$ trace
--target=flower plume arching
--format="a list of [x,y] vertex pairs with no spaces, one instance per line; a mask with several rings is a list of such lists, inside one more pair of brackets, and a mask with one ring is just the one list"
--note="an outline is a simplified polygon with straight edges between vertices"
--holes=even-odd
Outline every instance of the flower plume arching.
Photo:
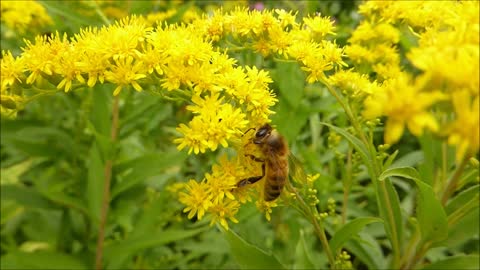
[[[250,11],[246,8],[237,8],[229,12],[218,10],[211,15],[197,18],[187,24],[171,25],[159,22],[153,27],[151,21],[141,16],[132,15],[107,26],[84,28],[72,37],[58,33],[48,36],[37,36],[34,41],[27,41],[22,53],[17,57],[8,52],[2,52],[1,67],[1,114],[13,117],[29,101],[44,93],[42,89],[53,88],[51,92],[58,91],[68,92],[81,88],[91,88],[103,84],[115,85],[113,95],[119,95],[124,90],[147,91],[162,91],[166,95],[178,95],[189,100],[189,105],[185,108],[192,113],[192,119],[187,123],[180,123],[176,130],[181,134],[174,142],[179,150],[187,149],[190,154],[198,154],[216,150],[220,147],[233,147],[238,156],[230,160],[224,157],[200,183],[187,182],[185,191],[180,198],[192,218],[195,214],[199,219],[208,214],[213,220],[228,228],[227,220],[235,221],[235,215],[241,205],[252,198],[245,192],[231,193],[232,188],[238,180],[261,173],[259,163],[244,159],[245,131],[270,122],[269,118],[274,113],[271,108],[278,102],[269,85],[272,81],[267,71],[254,67],[238,65],[235,59],[230,57],[219,41],[226,37],[239,41],[245,47],[266,56],[274,55],[289,60],[297,60],[309,75],[309,82],[318,81],[325,77],[325,72],[346,64],[342,60],[342,49],[324,37],[334,35],[335,26],[330,18],[316,15],[299,23],[294,13],[281,10]],[[259,203],[258,207],[268,214],[275,203]]]

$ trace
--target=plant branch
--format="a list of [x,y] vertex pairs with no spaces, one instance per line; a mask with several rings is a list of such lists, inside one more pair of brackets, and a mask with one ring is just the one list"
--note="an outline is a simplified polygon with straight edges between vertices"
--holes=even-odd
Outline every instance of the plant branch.
[[296,189],[296,188],[293,187],[289,181],[287,181],[287,187],[292,190],[295,194],[297,198],[297,200],[300,204],[304,210],[305,213],[308,213],[308,217],[311,221],[315,231],[320,240],[321,243],[326,253],[331,268],[333,269],[335,261],[335,259],[329,245],[323,226],[320,224],[315,216],[315,214],[312,210],[305,202],[301,196]]
[[469,160],[469,156],[467,154],[462,160],[456,169],[452,177],[449,181],[447,186],[443,193],[441,202],[444,206],[450,197],[455,191],[457,187],[458,183],[466,165],[468,160]]
[[342,207],[342,224],[346,224],[347,209],[348,199],[351,187],[352,181],[352,150],[350,149],[347,156],[346,174],[345,178],[343,182],[344,186],[343,200]]
[[343,108],[350,122],[354,128],[362,142],[367,146],[370,156],[371,166],[368,165],[368,160],[365,161],[370,173],[376,191],[378,204],[381,200],[385,202],[386,216],[391,232],[391,240],[393,252],[393,265],[398,265],[400,258],[400,244],[397,238],[398,233],[395,224],[395,220],[391,201],[388,195],[384,181],[380,181],[379,188],[377,184],[378,177],[381,173],[381,169],[376,158],[377,153],[372,141],[367,138],[360,125],[353,113],[350,107],[340,96],[337,92],[326,80],[322,80],[322,82]]
[[[103,195],[101,212],[97,243],[96,252],[95,265],[95,269],[98,270],[102,269],[103,246],[104,242],[105,229],[108,212],[109,208],[110,198],[110,187],[112,172],[112,168],[113,162],[111,156],[105,161],[104,174],[104,180]],[[112,116],[111,139],[113,145],[117,137],[119,112],[118,106],[119,100],[118,96],[114,97],[112,112]]]

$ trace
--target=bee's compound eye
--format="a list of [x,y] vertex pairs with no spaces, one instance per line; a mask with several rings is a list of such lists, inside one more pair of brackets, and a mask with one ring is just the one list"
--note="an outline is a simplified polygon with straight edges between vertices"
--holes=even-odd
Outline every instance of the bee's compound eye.
[[268,131],[269,130],[265,128],[261,128],[256,134],[256,136],[255,134],[256,138],[261,138],[266,136]]

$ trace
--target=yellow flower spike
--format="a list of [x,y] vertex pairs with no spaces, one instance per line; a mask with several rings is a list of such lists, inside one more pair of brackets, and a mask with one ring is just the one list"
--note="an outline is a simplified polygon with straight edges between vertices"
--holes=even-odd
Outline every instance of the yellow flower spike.
[[438,130],[438,124],[435,118],[426,110],[432,105],[442,100],[446,100],[447,96],[437,91],[426,92],[421,90],[423,86],[424,82],[421,78],[413,82],[406,73],[400,73],[397,77],[384,82],[384,85],[366,99],[364,103],[365,108],[363,115],[368,119],[372,119],[384,115],[388,117],[385,127],[384,139],[386,144],[392,144],[399,140],[403,133],[405,126],[416,136],[420,136],[425,128],[434,132]]
[[27,1],[24,0],[20,1],[0,1],[1,21],[6,25],[13,30],[15,30],[21,34],[23,34],[28,31],[39,31],[43,26],[53,24],[53,21],[46,11],[44,7],[36,1]]
[[450,124],[449,131],[448,143],[457,146],[456,155],[456,161],[460,162],[463,157],[467,155],[475,155],[479,150],[479,135],[480,131],[479,110],[480,110],[479,103],[479,96],[472,97],[467,90],[463,90],[453,93],[452,100],[456,115],[454,122]]

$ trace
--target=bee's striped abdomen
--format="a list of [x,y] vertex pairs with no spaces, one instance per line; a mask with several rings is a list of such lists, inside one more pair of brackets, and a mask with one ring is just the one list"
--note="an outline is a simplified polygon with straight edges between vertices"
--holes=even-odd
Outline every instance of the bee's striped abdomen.
[[281,193],[285,184],[286,179],[288,174],[288,160],[282,157],[277,157],[275,158],[270,158],[267,162],[269,166],[267,166],[267,171],[264,188],[264,201],[272,201],[276,199]]

